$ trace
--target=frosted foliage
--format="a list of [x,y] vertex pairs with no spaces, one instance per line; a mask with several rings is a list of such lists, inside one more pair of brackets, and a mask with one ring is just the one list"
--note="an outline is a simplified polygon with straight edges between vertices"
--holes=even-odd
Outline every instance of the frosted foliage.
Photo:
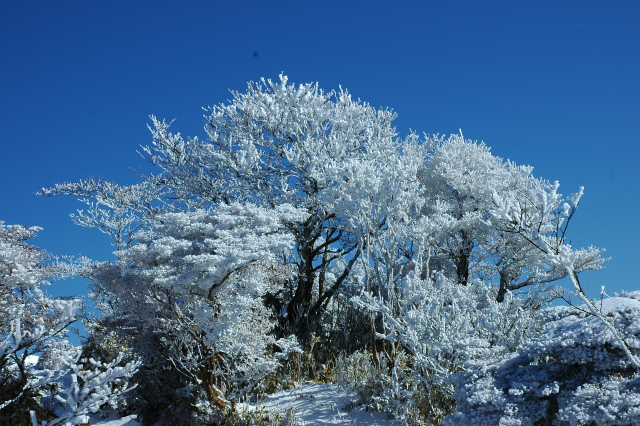
[[[475,143],[464,139],[462,135],[453,135],[446,140],[440,142],[429,157],[424,179],[430,192],[440,195],[447,189],[455,191],[462,195],[474,195],[472,202],[481,203],[491,197],[493,190],[500,192],[508,190],[510,186],[514,188],[514,176],[501,158],[492,155],[489,147],[482,143]],[[532,170],[528,168],[523,170],[525,176]],[[472,207],[467,210],[471,211]]]
[[[485,364],[477,363],[468,370],[455,375],[457,411],[448,418],[448,424],[484,425],[489,424],[520,425],[533,425],[545,418],[550,424],[575,426],[584,425],[636,425],[640,423],[640,377],[627,357],[614,333],[596,316],[588,314],[584,305],[577,309],[566,307],[549,308],[540,312],[540,319],[544,325],[541,333],[519,347],[517,352]],[[611,319],[632,350],[640,351],[640,302],[631,295],[604,299],[600,307],[602,314]]]
[[108,235],[114,245],[118,250],[122,249],[133,242],[133,236],[148,223],[148,218],[165,210],[164,203],[158,202],[167,191],[165,187],[148,181],[128,186],[122,186],[114,182],[99,178],[89,178],[76,182],[68,182],[57,184],[51,188],[42,188],[37,194],[43,196],[68,195],[76,195],[82,203],[86,205],[86,209],[79,209],[76,214],[70,214],[75,224],[90,228],[95,228]]
[[640,357],[634,354],[632,349],[624,337],[606,315],[599,311],[581,287],[578,272],[591,269],[600,269],[607,260],[600,257],[604,250],[591,247],[584,249],[575,249],[569,244],[565,243],[565,235],[569,221],[577,209],[583,190],[582,186],[579,192],[568,197],[569,205],[558,192],[559,184],[556,180],[552,185],[547,183],[527,199],[517,199],[507,195],[503,197],[493,193],[495,208],[491,210],[491,216],[508,232],[522,237],[552,265],[570,279],[574,291],[584,304],[586,310],[599,319],[604,326],[611,332],[627,357],[638,371],[640,371]]
[[[395,149],[393,139],[396,134],[391,124],[396,115],[388,111],[376,110],[368,105],[352,99],[350,94],[345,90],[325,92],[318,88],[318,84],[302,84],[297,86],[289,84],[286,76],[280,75],[280,81],[262,80],[261,84],[249,84],[246,94],[234,93],[234,101],[228,105],[220,105],[212,108],[207,131],[213,145],[218,151],[208,151],[217,157],[227,167],[243,176],[244,183],[270,181],[270,192],[274,200],[293,203],[302,194],[311,194],[330,187],[336,182],[340,182],[349,172],[350,162],[367,154],[381,156],[377,149],[389,152]],[[228,150],[238,147],[233,156]]]
[[[249,83],[245,92],[234,92],[231,101],[207,109],[206,138],[186,138],[170,130],[171,124],[151,116],[153,144],[143,148],[142,154],[157,170],[139,185],[123,186],[99,179],[89,179],[75,183],[63,183],[39,192],[45,196],[76,195],[90,207],[73,216],[78,224],[99,229],[110,236],[119,251],[135,243],[136,232],[151,225],[155,216],[168,211],[188,211],[236,202],[250,202],[260,206],[274,208],[285,203],[305,210],[309,214],[303,219],[289,224],[295,239],[294,260],[298,267],[297,288],[288,299],[277,302],[289,308],[289,322],[295,322],[305,317],[313,323],[348,276],[354,262],[345,261],[361,255],[357,248],[365,243],[359,236],[379,229],[388,214],[408,217],[418,197],[417,169],[425,167],[426,149],[412,133],[405,142],[399,141],[392,123],[396,116],[389,110],[375,108],[352,97],[346,90],[324,91],[315,83],[293,85],[284,74],[276,81],[264,80]],[[319,286],[325,292],[314,301],[312,287],[314,282],[322,282],[319,271],[335,270],[339,264],[343,266],[332,286]]]
[[640,422],[640,381],[637,377],[635,380],[607,380],[601,383],[580,385],[572,395],[559,399],[559,405],[563,407],[558,414],[558,420],[563,421],[572,426],[587,425],[594,421],[599,425],[621,426],[625,425],[634,426]]
[[221,205],[214,211],[200,210],[187,213],[168,213],[157,218],[157,222],[153,229],[137,235],[138,244],[119,254],[120,261],[130,264],[132,273],[139,273],[151,282],[154,286],[171,288],[175,291],[189,293],[195,292],[210,298],[226,281],[226,277],[254,262],[273,263],[275,255],[289,249],[293,243],[292,235],[279,232],[283,223],[300,220],[305,216],[300,211],[288,205],[281,205],[272,210],[263,209],[248,205],[237,204]]
[[4,291],[18,287],[27,288],[34,288],[40,285],[50,283],[46,280],[47,276],[55,274],[54,270],[41,264],[47,257],[44,253],[33,247],[28,246],[25,241],[34,238],[41,228],[37,227],[26,227],[18,225],[13,225],[5,226],[4,222],[0,221],[0,288]]
[[602,268],[607,259],[601,257],[604,250],[591,247],[584,249],[576,249],[565,243],[565,235],[569,221],[575,214],[583,188],[576,194],[571,195],[565,199],[558,191],[560,185],[557,181],[553,183],[539,180],[521,196],[510,193],[499,194],[494,191],[492,197],[493,206],[489,211],[491,218],[505,231],[525,239],[531,249],[540,252],[555,270],[551,272],[565,276],[570,275],[569,270],[577,273],[587,270],[596,270]]
[[[93,274],[95,282],[108,297],[115,311],[110,321],[138,330],[132,338],[133,347],[144,357],[157,357],[139,336],[153,336],[162,343],[163,357],[183,376],[188,387],[208,404],[227,405],[228,398],[236,399],[254,387],[258,381],[274,369],[289,352],[297,349],[295,339],[275,339],[270,334],[274,324],[267,309],[263,306],[261,297],[272,288],[269,277],[277,258],[291,249],[293,238],[284,230],[287,222],[304,219],[304,213],[286,204],[273,209],[268,209],[249,204],[220,204],[216,209],[158,215],[155,225],[136,237],[137,243],[118,253],[119,263],[115,265],[106,263],[99,266]],[[281,349],[280,357],[268,356],[267,350],[271,345]]]
[[[280,301],[300,317],[319,313],[341,286],[355,263],[345,261],[367,252],[368,262],[378,262],[375,273],[400,277],[412,269],[424,268],[425,252],[431,248],[435,268],[464,284],[476,277],[499,284],[498,301],[508,292],[531,286],[544,293],[548,284],[568,275],[566,268],[530,243],[534,240],[516,230],[511,220],[516,216],[556,247],[563,242],[567,223],[578,205],[583,190],[563,200],[557,185],[532,177],[532,166],[518,166],[493,155],[487,145],[467,140],[462,135],[417,137],[414,133],[400,141],[393,125],[395,114],[352,98],[347,90],[324,91],[315,83],[292,85],[284,74],[276,81],[266,79],[249,83],[245,92],[233,92],[232,100],[207,109],[206,139],[188,138],[170,131],[170,124],[152,117],[153,145],[143,148],[143,154],[160,172],[146,177],[143,183],[124,187],[98,178],[63,184],[39,192],[43,195],[75,194],[90,207],[74,216],[77,224],[97,228],[111,236],[119,250],[133,243],[135,232],[149,225],[158,213],[189,210],[237,201],[272,207],[285,203],[307,210],[306,220],[292,223],[299,274],[294,298]],[[572,250],[578,255],[573,264],[575,273],[602,267],[601,249]],[[312,286],[322,271],[344,264],[333,287],[320,286],[326,293],[319,296],[318,305],[312,306]],[[378,278],[378,286],[388,285]]]
[[[353,98],[346,90],[324,92],[315,83],[294,85],[282,74],[278,81],[264,80],[249,84],[245,93],[234,92],[231,102],[210,108],[206,129],[209,140],[184,139],[178,134],[171,134],[167,123],[153,119],[154,145],[145,149],[147,157],[169,177],[166,181],[173,191],[191,202],[250,201],[263,206],[275,206],[285,203],[305,209],[310,216],[291,227],[296,239],[294,248],[298,267],[297,289],[288,300],[282,300],[291,323],[302,320],[313,323],[348,276],[365,242],[362,236],[378,230],[389,214],[404,216],[416,198],[415,169],[423,166],[425,153],[419,151],[415,136],[411,135],[406,144],[406,152],[414,150],[417,155],[402,155],[402,148],[392,124],[395,114],[387,110],[380,110]],[[324,276],[317,271],[336,270],[336,281],[330,286],[324,286]],[[318,282],[324,293],[314,300],[313,282]]]
[[[564,198],[557,183],[533,177],[533,169],[493,155],[487,145],[465,139],[461,133],[447,137],[411,134],[400,140],[393,125],[395,114],[352,98],[346,90],[324,91],[315,83],[294,85],[283,74],[277,79],[249,83],[245,92],[232,92],[232,100],[206,109],[206,138],[187,138],[170,130],[171,124],[151,116],[152,143],[141,154],[157,169],[137,185],[123,186],[96,178],[41,190],[41,195],[76,195],[89,207],[73,216],[78,225],[97,228],[113,238],[119,262],[99,264],[92,273],[106,331],[116,334],[149,364],[149,377],[169,378],[151,392],[181,387],[179,394],[220,406],[240,397],[279,363],[277,357],[266,356],[269,347],[282,356],[296,348],[293,338],[276,342],[270,335],[275,321],[262,303],[263,296],[280,319],[280,330],[292,330],[301,340],[337,335],[327,318],[346,325],[343,339],[360,331],[347,318],[355,318],[367,327],[366,335],[348,338],[371,348],[376,335],[387,340],[389,366],[401,353],[409,355],[418,380],[410,384],[411,391],[449,399],[454,389],[449,377],[481,359],[496,366],[532,336],[540,323],[533,313],[559,294],[552,283],[568,276],[589,311],[616,338],[588,355],[606,358],[618,348],[640,369],[635,340],[623,321],[599,312],[580,288],[578,273],[604,267],[601,248],[574,248],[565,242],[569,222],[577,210],[583,190]],[[495,375],[488,374],[455,389],[470,394],[469,404],[496,400],[505,414],[525,411],[510,400],[528,392],[544,401],[559,392],[554,382],[529,382],[505,394],[494,389]],[[394,365],[388,382],[390,390],[405,377]],[[548,320],[569,330],[575,314]],[[585,353],[568,351],[563,362],[578,362]],[[586,331],[576,329],[575,337],[586,343]],[[356,293],[356,306],[343,304]],[[440,416],[450,405],[445,401],[438,410]],[[581,392],[597,392],[584,383]],[[591,337],[610,338],[602,332]],[[530,416],[540,414],[536,405]],[[535,339],[526,346],[532,352]]]
[[40,370],[58,370],[64,367],[68,362],[69,357],[68,354],[78,350],[65,339],[53,339],[46,344],[42,352],[39,354],[36,368]]
[[346,90],[324,92],[314,83],[296,86],[289,83],[287,76],[281,75],[279,81],[263,80],[248,85],[246,93],[234,92],[232,102],[208,108],[207,142],[196,138],[184,140],[180,134],[174,134],[169,131],[169,124],[152,117],[154,144],[144,150],[151,162],[161,168],[170,179],[166,182],[184,199],[218,200],[253,199],[266,204],[289,203],[302,207],[310,206],[308,197],[315,198],[319,193],[346,178],[352,171],[351,161],[368,155],[380,158],[387,152],[394,150],[395,129],[390,125],[396,115],[389,111],[375,109],[367,104],[353,99]]
[[[27,363],[28,356],[39,351],[53,337],[64,332],[67,326],[76,319],[77,312],[80,307],[80,300],[62,300],[46,297],[39,287],[48,284],[47,278],[63,271],[62,269],[45,263],[49,258],[48,254],[28,244],[27,241],[35,237],[40,228],[34,227],[28,228],[18,225],[6,226],[0,220],[0,391],[0,410],[20,401],[25,393],[42,389],[48,384],[54,382],[56,378],[53,374],[38,378]],[[23,383],[18,389],[10,387],[12,383]]]
[[383,338],[392,341],[398,341],[414,357],[413,361],[423,380],[436,385],[443,385],[451,373],[462,369],[468,361],[476,359],[491,359],[512,351],[535,331],[536,323],[533,319],[533,313],[523,306],[523,300],[514,298],[510,293],[502,304],[495,301],[495,290],[478,280],[465,287],[438,274],[433,279],[421,280],[414,277],[409,278],[399,294],[399,312],[392,316],[388,305],[380,299],[367,294],[354,298],[356,303],[383,314],[384,329]]

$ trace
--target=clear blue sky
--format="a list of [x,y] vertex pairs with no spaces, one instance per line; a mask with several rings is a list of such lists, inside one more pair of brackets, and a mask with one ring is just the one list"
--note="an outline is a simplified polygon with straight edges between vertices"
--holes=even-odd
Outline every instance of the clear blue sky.
[[[0,218],[8,224],[38,225],[45,229],[34,243],[56,254],[84,254],[99,260],[113,259],[108,239],[97,231],[74,226],[67,215],[83,205],[71,198],[46,199],[33,195],[40,187],[96,175],[129,184],[137,180],[130,168],[146,167],[136,151],[151,141],[147,126],[151,114],[174,121],[173,129],[189,136],[204,135],[202,108],[231,99],[228,89],[244,91],[247,82],[262,77],[275,79],[282,70],[296,83],[318,81],[325,90],[343,87],[374,106],[390,107],[400,115],[395,124],[402,136],[409,131],[450,134],[462,129],[466,138],[486,141],[495,155],[533,166],[535,175],[560,182],[565,195],[584,185],[586,191],[569,233],[574,246],[602,246],[613,259],[604,271],[584,273],[583,278],[591,295],[596,297],[602,284],[609,292],[639,289],[640,127],[640,2],[636,1],[254,1],[1,1],[0,10]],[[82,284],[66,282],[55,292],[83,293]]]

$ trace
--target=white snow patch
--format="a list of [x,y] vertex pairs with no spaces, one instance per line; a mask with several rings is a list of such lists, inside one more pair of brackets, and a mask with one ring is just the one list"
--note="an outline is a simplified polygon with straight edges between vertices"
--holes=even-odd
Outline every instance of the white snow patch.
[[38,355],[28,355],[25,360],[25,367],[32,367],[36,365],[38,363],[39,357]]
[[[307,383],[290,390],[283,391],[270,395],[266,399],[254,404],[241,404],[241,408],[249,410],[266,410],[279,413],[284,417],[287,411],[292,410],[300,426],[319,425],[359,425],[396,426],[401,424],[383,413],[367,411],[362,406],[356,406],[357,396],[347,394],[345,390],[336,385],[330,384]],[[95,426],[141,426],[135,415],[119,418],[114,413],[104,420],[97,415],[91,415],[91,424]]]
[[375,425],[384,426],[401,424],[383,413],[367,411],[362,406],[356,406],[357,396],[347,394],[344,389],[332,384],[307,383],[290,390],[283,391],[270,395],[266,399],[255,404],[244,406],[248,409],[258,410],[263,409],[278,412],[284,415],[288,410],[293,409],[296,418],[300,420],[300,425]]
[[102,418],[98,415],[90,415],[91,425],[96,426],[141,426],[141,423],[137,419],[137,415],[131,415],[120,418],[113,412],[108,418]]
[[[640,312],[640,301],[633,298],[625,297],[612,297],[604,299],[601,303],[602,305],[602,312],[605,314],[616,312],[635,311]],[[600,302],[595,302],[595,307],[600,307]]]

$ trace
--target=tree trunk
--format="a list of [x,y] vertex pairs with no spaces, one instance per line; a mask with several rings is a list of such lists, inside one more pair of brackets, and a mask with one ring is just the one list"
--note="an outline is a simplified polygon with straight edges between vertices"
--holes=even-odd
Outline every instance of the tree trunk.
[[216,376],[214,376],[213,372],[216,362],[214,358],[209,359],[202,365],[198,379],[200,379],[203,387],[211,404],[221,409],[225,409],[227,407],[227,403],[224,399],[224,395],[216,385]]
[[473,247],[473,240],[469,237],[465,231],[461,231],[460,234],[462,240],[461,243],[461,247],[459,250],[458,255],[456,259],[456,270],[458,278],[459,283],[466,286],[468,282],[469,276],[469,266],[471,254]]
[[287,307],[287,323],[294,326],[297,336],[303,340],[308,332],[308,325],[306,322],[308,311],[311,304],[314,279],[314,268],[313,264],[314,256],[314,252],[313,247],[318,236],[314,235],[315,224],[314,221],[309,220],[304,224],[299,238],[298,245],[299,262],[298,267],[298,280],[294,295]]
[[500,303],[504,301],[504,297],[507,291],[508,291],[509,281],[509,276],[505,271],[501,271],[499,272],[500,276],[500,280],[498,293],[496,297],[496,301]]

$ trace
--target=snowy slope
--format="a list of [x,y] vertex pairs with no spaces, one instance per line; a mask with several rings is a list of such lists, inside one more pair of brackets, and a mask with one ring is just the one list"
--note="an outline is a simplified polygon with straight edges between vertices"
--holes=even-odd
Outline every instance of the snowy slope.
[[120,418],[115,415],[110,416],[105,419],[103,419],[96,415],[90,415],[91,425],[98,426],[139,426],[142,424],[137,421],[137,415],[132,415]]
[[[374,425],[383,426],[400,425],[395,421],[387,418],[387,414],[366,411],[361,407],[350,408],[358,398],[346,394],[344,390],[335,385],[329,384],[308,383],[300,385],[294,389],[279,392],[269,396],[264,400],[252,405],[245,404],[240,409],[255,410],[266,410],[279,413],[284,417],[287,411],[293,410],[298,425]],[[101,419],[97,416],[92,416],[92,426],[140,426],[133,415],[120,419],[113,417]]]
[[270,411],[277,411],[283,414],[293,408],[296,418],[300,420],[300,425],[398,425],[399,423],[389,419],[386,414],[367,411],[361,407],[353,407],[358,397],[348,395],[337,385],[329,384],[309,383],[300,385],[294,389],[279,392],[269,396],[265,400],[253,405],[252,409],[259,409],[263,408]]

